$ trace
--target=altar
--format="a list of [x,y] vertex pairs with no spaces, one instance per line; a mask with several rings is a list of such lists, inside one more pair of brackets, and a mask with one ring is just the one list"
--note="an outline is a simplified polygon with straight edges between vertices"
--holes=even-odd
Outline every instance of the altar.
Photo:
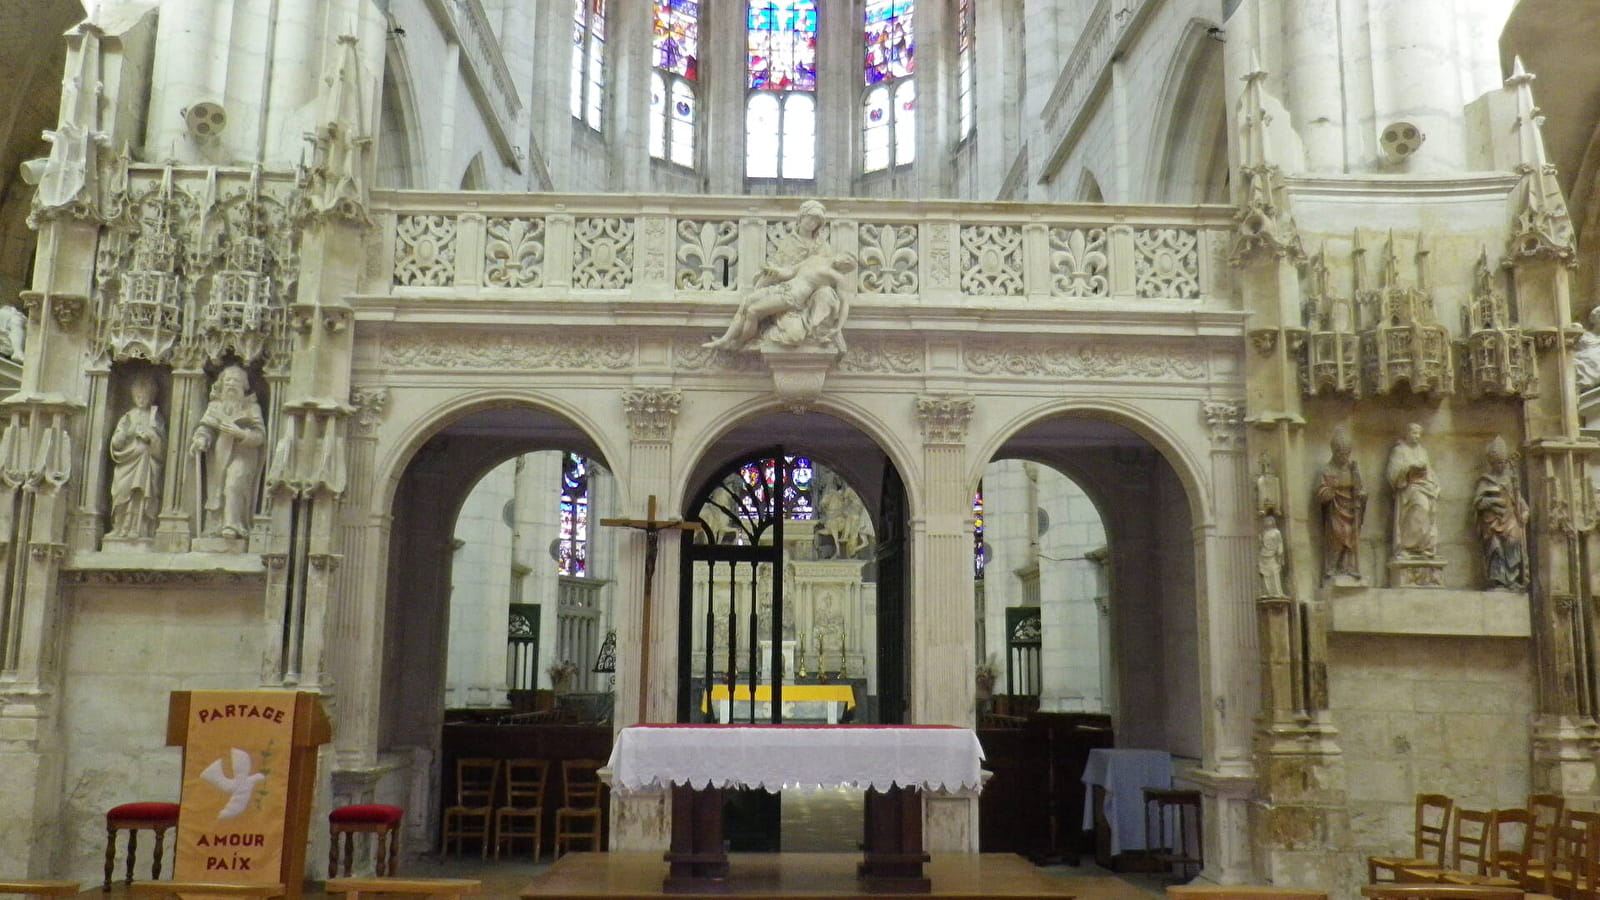
[[668,892],[725,890],[730,866],[722,839],[722,790],[732,788],[759,788],[769,791],[847,787],[865,790],[864,855],[856,873],[869,890],[880,892],[927,893],[932,886],[922,867],[930,858],[923,848],[921,791],[975,791],[982,788],[982,749],[971,729],[943,726],[752,726],[638,725],[620,731],[608,765],[612,787],[618,794],[672,790],[672,826],[668,873],[663,888]]
[[[782,712],[784,721],[801,720],[824,721],[830,725],[838,723],[844,711],[852,709],[856,706],[854,689],[848,684],[785,684],[782,691]],[[733,718],[750,709],[751,693],[749,685],[735,685],[731,702],[727,684],[712,685],[710,696],[711,706],[719,723],[727,724]],[[758,721],[771,719],[772,689],[770,685],[756,685],[754,700],[754,716]]]

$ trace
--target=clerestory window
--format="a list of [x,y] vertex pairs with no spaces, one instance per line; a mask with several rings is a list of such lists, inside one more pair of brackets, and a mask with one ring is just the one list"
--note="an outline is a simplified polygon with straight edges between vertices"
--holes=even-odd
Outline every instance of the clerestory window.
[[975,33],[975,11],[974,0],[958,0],[957,19],[957,65],[958,139],[964,140],[975,132],[975,72],[974,55]]
[[746,177],[756,178],[813,179],[816,173],[817,3],[813,0],[750,0],[747,13]]
[[597,131],[602,129],[603,98],[605,79],[604,67],[606,0],[574,0],[570,102],[572,115]]
[[652,158],[667,160],[677,165],[693,168],[695,164],[699,39],[699,0],[654,0],[652,69],[650,82],[649,147]]
[[864,25],[864,45],[863,170],[869,172],[912,163],[915,155],[914,0],[866,0]]

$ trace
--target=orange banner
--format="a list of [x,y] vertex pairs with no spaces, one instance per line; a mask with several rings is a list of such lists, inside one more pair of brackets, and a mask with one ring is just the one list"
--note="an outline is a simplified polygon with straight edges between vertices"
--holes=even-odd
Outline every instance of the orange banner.
[[193,691],[190,701],[174,879],[228,883],[270,882],[278,880],[283,853],[296,694],[287,692],[237,691]]

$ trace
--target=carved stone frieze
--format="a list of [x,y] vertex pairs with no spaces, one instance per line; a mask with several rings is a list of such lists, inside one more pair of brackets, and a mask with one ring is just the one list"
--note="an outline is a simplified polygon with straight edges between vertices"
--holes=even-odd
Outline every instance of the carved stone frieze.
[[352,420],[359,435],[372,435],[387,415],[390,399],[390,393],[388,387],[374,386],[356,386],[351,389],[350,402],[353,409]]
[[667,257],[668,253],[668,220],[661,216],[649,216],[643,218],[640,224],[639,252],[640,256],[640,277],[647,282],[666,282],[669,278]]
[[631,367],[635,359],[635,346],[633,340],[604,332],[583,333],[561,332],[510,335],[498,332],[478,332],[453,331],[448,333],[401,334],[387,339],[380,355],[381,364],[388,367],[423,369],[495,369],[521,371],[548,369],[567,370],[619,370]]
[[749,372],[758,372],[764,369],[761,359],[756,355],[740,353],[718,348],[706,348],[699,341],[675,340],[672,346],[673,369],[684,371]]
[[915,411],[920,424],[925,444],[961,444],[965,442],[970,421],[975,408],[975,400],[971,395],[959,394],[921,395],[915,399]]
[[620,397],[632,440],[640,441],[671,441],[676,420],[680,410],[683,397],[682,390],[664,388],[633,388],[624,391]]
[[211,569],[200,571],[142,568],[138,569],[64,569],[60,575],[60,582],[67,585],[81,585],[101,587],[140,587],[153,586],[245,588],[259,590],[266,578],[263,572],[234,572]]
[[856,373],[908,374],[919,374],[925,370],[925,352],[923,342],[915,340],[866,339],[853,341],[839,361],[838,367],[841,371]]
[[1155,349],[1126,349],[1087,343],[1019,346],[1017,341],[969,341],[963,348],[963,367],[974,375],[1048,376],[1122,379],[1195,381],[1207,377],[1206,356],[1195,351]]
[[927,242],[926,260],[928,265],[928,281],[930,287],[941,288],[948,288],[952,286],[950,275],[952,264],[952,251],[950,239],[951,226],[941,224],[930,227]]

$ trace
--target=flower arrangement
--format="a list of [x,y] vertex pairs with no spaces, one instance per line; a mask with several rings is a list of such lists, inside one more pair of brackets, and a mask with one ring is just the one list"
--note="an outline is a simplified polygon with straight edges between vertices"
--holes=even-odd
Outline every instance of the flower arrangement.
[[561,690],[567,687],[579,675],[579,670],[576,664],[569,660],[564,659],[553,663],[545,670],[555,690]]

